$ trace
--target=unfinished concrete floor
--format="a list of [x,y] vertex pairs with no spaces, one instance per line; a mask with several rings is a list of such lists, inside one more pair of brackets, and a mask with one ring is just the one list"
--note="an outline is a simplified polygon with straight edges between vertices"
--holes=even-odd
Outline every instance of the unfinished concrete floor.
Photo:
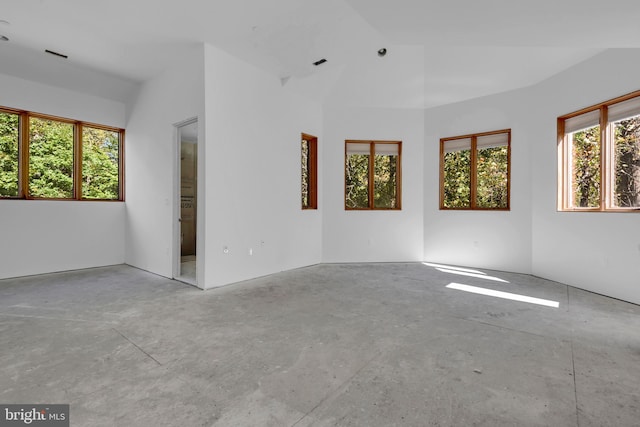
[[[591,426],[640,426],[640,307],[525,275],[483,271],[475,277],[418,264],[317,265],[206,292],[126,266],[112,267],[0,281],[0,403],[70,403],[72,426]],[[559,302],[558,308],[475,294],[445,287],[453,282]]]

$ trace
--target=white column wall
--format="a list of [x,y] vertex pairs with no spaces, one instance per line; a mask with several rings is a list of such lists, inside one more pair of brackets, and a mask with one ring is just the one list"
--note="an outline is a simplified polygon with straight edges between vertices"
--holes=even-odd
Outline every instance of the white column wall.
[[[124,203],[118,202],[0,200],[0,278],[6,278],[118,264],[124,262]],[[0,75],[0,105],[46,114],[119,127],[125,127],[125,104],[10,76]]]
[[556,205],[557,172],[556,129],[557,117],[640,89],[638,74],[640,67],[640,49],[611,49],[543,82],[530,90],[520,103],[531,104],[531,130],[533,177],[533,246],[532,262],[534,274],[591,291],[640,304],[640,213],[587,213],[557,212]]
[[279,79],[208,44],[205,48],[205,84],[207,140],[206,145],[206,197],[207,201],[206,226],[206,287],[213,287],[321,262],[322,212],[325,206],[321,195],[324,170],[321,159],[319,163],[319,207],[317,211],[301,209],[301,180],[300,141],[301,133],[308,133],[318,137],[318,153],[320,160],[326,144],[322,134],[322,110],[315,100],[296,96]]
[[[531,177],[530,146],[533,142],[529,135],[527,94],[523,91],[516,91],[425,110],[425,141],[424,164],[425,195],[424,222],[424,259],[431,262],[479,267],[525,273],[531,273]],[[511,211],[460,211],[439,209],[439,142],[440,138],[504,129],[512,130],[511,141]]]
[[[199,155],[203,153],[205,140],[203,120],[204,116],[204,53],[203,46],[199,45],[185,51],[183,57],[176,58],[175,65],[142,85],[139,95],[132,104],[127,125],[126,146],[126,262],[131,265],[167,277],[173,277],[174,249],[174,232],[176,226],[177,154],[177,133],[174,125],[187,119],[197,117],[199,121]],[[206,200],[199,196],[198,215],[204,214]],[[204,279],[199,265],[198,278],[201,284]],[[198,169],[199,179],[206,171],[206,167]],[[203,256],[204,247],[198,246],[198,254]],[[199,245],[203,231],[199,225]]]
[[[423,183],[422,164],[424,135],[423,110],[413,109],[337,108],[325,108],[324,173],[324,200],[325,201],[322,262],[393,262],[420,261],[423,257],[423,221]],[[402,209],[397,211],[346,211],[344,207],[344,185],[345,143],[346,139],[363,140],[402,140]]]
[[[578,213],[557,211],[557,117],[639,89],[636,69],[640,68],[640,49],[611,49],[532,87],[426,110],[425,115],[425,200],[424,231],[425,259],[429,261],[528,273],[627,301],[640,303],[640,216],[635,213]],[[462,212],[438,210],[439,172],[438,140],[442,137],[493,130],[512,128],[512,159],[511,212]]]

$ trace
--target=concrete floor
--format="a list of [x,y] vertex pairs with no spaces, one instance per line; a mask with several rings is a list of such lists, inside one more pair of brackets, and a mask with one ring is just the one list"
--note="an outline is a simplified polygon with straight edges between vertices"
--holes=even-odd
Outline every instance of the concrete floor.
[[[70,403],[72,426],[617,426],[640,426],[640,307],[530,276],[484,271],[475,278],[419,264],[320,265],[278,274],[207,292],[129,267],[120,266],[0,281],[0,403]],[[452,282],[556,301],[559,308],[502,299],[446,288]],[[508,282],[493,281],[486,276],[496,276]]]

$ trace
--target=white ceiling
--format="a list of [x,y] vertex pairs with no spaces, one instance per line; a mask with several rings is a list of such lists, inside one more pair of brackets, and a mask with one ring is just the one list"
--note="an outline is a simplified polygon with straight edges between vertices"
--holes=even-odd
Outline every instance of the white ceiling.
[[[640,3],[636,0],[539,0],[526,2],[514,0],[321,0],[100,0],[2,0],[0,19],[10,23],[0,23],[0,35],[6,35],[11,41],[0,43],[0,72],[123,101],[136,84],[154,76],[179,59],[184,47],[204,42],[217,46],[286,80],[286,87],[330,104],[377,107],[420,108],[445,104],[535,84],[608,48],[619,47],[640,47]],[[68,55],[66,60],[44,53],[45,48]],[[326,64],[314,68],[312,62],[326,57]],[[383,46],[389,53],[381,59],[376,52]]]

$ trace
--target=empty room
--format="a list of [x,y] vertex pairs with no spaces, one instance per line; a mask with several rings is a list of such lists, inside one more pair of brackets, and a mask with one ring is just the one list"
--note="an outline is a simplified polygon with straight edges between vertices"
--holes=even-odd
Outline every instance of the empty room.
[[156,426],[638,426],[640,415],[640,144],[640,5],[626,0],[507,1],[259,0],[166,1],[4,0],[0,9],[0,425]]

